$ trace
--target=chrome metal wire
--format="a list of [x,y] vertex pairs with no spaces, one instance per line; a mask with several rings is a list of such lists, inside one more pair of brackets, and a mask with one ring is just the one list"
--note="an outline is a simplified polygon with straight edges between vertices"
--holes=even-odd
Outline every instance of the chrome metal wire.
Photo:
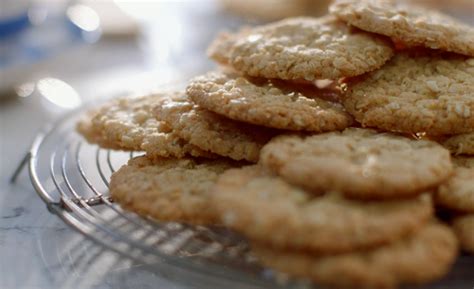
[[[104,247],[140,262],[150,264],[165,260],[167,264],[200,272],[229,280],[235,279],[236,281],[249,280],[256,284],[271,282],[260,278],[262,270],[249,256],[246,242],[239,236],[223,228],[211,228],[174,223],[160,223],[140,217],[124,210],[112,201],[108,192],[110,175],[130,158],[134,157],[137,153],[125,153],[101,149],[85,142],[71,128],[74,122],[74,115],[59,121],[57,125],[38,135],[28,155],[30,176],[35,189],[47,205],[48,209],[77,231]],[[238,276],[243,273],[246,277]]]

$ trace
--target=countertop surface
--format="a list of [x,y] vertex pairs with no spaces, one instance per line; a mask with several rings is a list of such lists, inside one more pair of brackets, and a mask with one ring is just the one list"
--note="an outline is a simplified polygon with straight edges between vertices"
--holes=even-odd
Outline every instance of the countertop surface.
[[[104,39],[95,44],[85,45],[61,53],[36,69],[30,80],[38,85],[21,97],[0,97],[0,289],[81,288],[107,289],[150,288],[204,288],[198,282],[194,283],[183,274],[172,270],[150,270],[144,265],[125,259],[114,253],[102,249],[68,227],[56,217],[49,213],[44,203],[35,193],[26,170],[22,170],[15,183],[8,181],[27,152],[32,140],[41,127],[68,112],[70,106],[126,93],[132,90],[158,87],[162,84],[183,82],[190,77],[209,70],[214,66],[205,56],[205,49],[218,30],[235,27],[239,24],[238,20],[218,14],[215,8],[209,7],[205,0],[197,5],[177,10],[163,10],[163,23],[156,25],[135,41],[111,40]],[[79,97],[72,105],[47,96],[49,90],[38,87],[41,81],[66,87],[66,91],[77,93]],[[460,266],[466,268],[474,266],[472,259],[462,259]],[[454,288],[440,284],[437,288]],[[193,17],[188,16],[191,10]]]

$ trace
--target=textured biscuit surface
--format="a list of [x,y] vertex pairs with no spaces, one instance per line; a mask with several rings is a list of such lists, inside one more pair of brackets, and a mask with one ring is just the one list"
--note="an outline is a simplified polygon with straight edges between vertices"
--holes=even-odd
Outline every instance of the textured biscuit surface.
[[378,133],[372,130],[355,128],[350,128],[340,132],[332,132],[304,137],[288,135],[276,137],[262,149],[261,156],[262,164],[292,183],[316,191],[338,190],[349,196],[359,198],[388,198],[415,195],[439,184],[451,175],[453,169],[448,151],[435,142],[411,139],[386,133]]
[[468,155],[474,155],[474,133],[467,133],[463,134],[455,135],[451,137],[450,137],[443,142],[443,146],[444,146],[450,150],[452,154],[461,155],[463,154]]
[[469,160],[466,158],[459,158],[459,160],[454,159],[455,167],[453,176],[440,186],[435,196],[435,202],[439,205],[456,211],[474,213],[474,167],[470,166],[469,163],[474,163],[474,160]]
[[138,157],[133,159],[112,175],[110,185],[110,190],[113,200],[128,209],[146,217],[151,217],[157,220],[166,221],[186,222],[196,224],[205,224],[214,223],[215,217],[209,212],[207,203],[209,190],[219,175],[227,169],[232,168],[234,164],[224,160],[199,160],[186,158],[180,159],[159,159],[151,160],[145,157]]
[[399,53],[392,60],[379,70],[371,73],[361,81],[349,83],[344,99],[344,106],[362,125],[386,130],[410,133],[425,132],[431,135],[453,134],[471,132],[474,128],[474,59],[458,55],[432,53],[420,54]]
[[305,249],[317,252],[339,252],[351,250],[355,248],[368,247],[383,244],[415,231],[432,217],[432,203],[429,194],[409,199],[377,202],[357,201],[347,199],[336,193],[330,193],[320,196],[316,196],[286,182],[280,178],[272,175],[260,166],[256,165],[230,170],[220,176],[211,193],[211,205],[220,219],[221,223],[240,232],[251,239],[272,245],[276,247]]
[[254,244],[253,252],[260,260],[264,264],[277,270],[292,275],[311,279],[316,282],[340,288],[393,288],[400,284],[413,283],[425,283],[442,277],[448,272],[457,255],[458,249],[456,239],[452,231],[447,226],[436,224],[430,224],[421,229],[414,235],[384,246],[365,251],[357,251],[338,255],[316,256],[302,252],[278,251],[258,244]]
[[274,132],[263,128],[230,120],[212,112],[206,110],[192,103],[187,96],[177,98],[169,98],[164,101],[162,105],[158,106],[155,111],[158,117],[163,119],[172,126],[174,132],[186,141],[206,151],[237,160],[245,160],[255,162],[258,160],[261,147],[272,137]]
[[461,248],[466,251],[474,254],[474,214],[457,217],[453,220],[453,228],[455,233],[458,238]]
[[299,85],[300,91],[294,90],[297,86],[279,82],[259,79],[251,79],[219,72],[213,72],[193,79],[188,86],[187,93],[191,99],[202,107],[235,120],[275,128],[293,130],[302,130],[318,132],[338,130],[344,129],[352,123],[352,119],[340,104],[324,100],[324,94],[337,93],[336,91],[324,90],[319,90],[315,87]]
[[150,157],[183,157],[186,155],[209,157],[213,156],[209,153],[205,152],[181,139],[173,133],[169,125],[155,117],[153,110],[165,97],[178,97],[183,94],[179,92],[172,92],[170,93],[160,93],[132,98],[130,97],[111,100],[98,109],[93,110],[86,114],[79,122],[77,126],[78,131],[91,143],[95,143],[102,147],[107,148],[137,151],[145,150]]
[[[342,77],[356,76],[380,67],[394,54],[390,43],[361,31],[354,31],[345,24],[330,16],[321,18],[291,18],[274,23],[250,29],[246,28],[235,35],[221,35],[210,48],[209,55],[219,62],[231,65],[237,70],[247,75],[269,78],[314,80],[319,79],[338,79]],[[215,50],[223,48],[229,50],[229,52]]]
[[440,49],[467,55],[474,56],[474,27],[468,26],[447,15],[429,9],[407,4],[408,1],[390,0],[337,0],[330,6],[330,12],[352,25],[364,30],[388,36],[397,41],[401,42],[407,46],[423,46],[434,49]]

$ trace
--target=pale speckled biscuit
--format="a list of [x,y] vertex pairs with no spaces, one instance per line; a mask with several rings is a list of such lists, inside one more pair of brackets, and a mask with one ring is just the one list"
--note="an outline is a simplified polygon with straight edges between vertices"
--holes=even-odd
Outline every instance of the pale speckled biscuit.
[[393,198],[416,195],[441,183],[451,175],[453,170],[449,152],[437,143],[430,141],[411,139],[387,133],[378,133],[374,130],[355,128],[350,128],[340,132],[333,132],[309,136],[302,136],[290,135],[277,137],[267,144],[262,150],[260,159],[262,164],[290,182],[307,188],[314,191],[338,190],[353,198],[374,199]]
[[473,163],[472,159],[469,161],[465,158],[461,158],[457,161],[455,157],[454,161],[455,167],[453,176],[444,183],[440,185],[435,196],[435,203],[440,206],[456,211],[474,213],[474,167],[469,167],[469,163]]
[[337,288],[394,288],[402,284],[418,284],[427,283],[441,278],[448,273],[457,256],[458,244],[452,230],[442,224],[430,224],[421,229],[413,235],[393,243],[366,251],[358,251],[337,255],[316,256],[303,252],[279,251],[257,244],[253,244],[253,253],[265,265],[293,276],[311,279],[317,283],[333,286]]
[[[218,38],[216,43],[212,44],[208,54],[217,61],[224,64],[229,64],[237,70],[247,75],[259,77],[286,79],[304,79],[312,81],[318,79],[336,79],[359,75],[377,69],[392,57],[393,51],[391,44],[384,39],[380,39],[364,32],[352,29],[345,24],[330,16],[320,18],[292,18],[251,29],[247,28],[233,35],[227,34]],[[227,51],[215,51],[222,47]]]
[[454,218],[452,226],[455,233],[458,238],[461,248],[467,252],[474,254],[474,214],[467,215],[461,216]]
[[108,149],[119,150],[123,149],[119,145],[106,139],[102,134],[101,131],[97,130],[93,125],[91,119],[97,114],[97,110],[92,109],[84,114],[76,124],[76,129],[89,143],[96,144],[103,148]]
[[398,42],[402,43],[406,46],[423,46],[434,49],[439,49],[467,55],[474,56],[474,27],[464,24],[449,16],[436,11],[418,6],[407,4],[408,1],[390,0],[336,0],[330,7],[330,12],[350,24],[364,30],[388,36]]
[[446,139],[442,144],[454,154],[457,155],[474,155],[474,133],[464,133],[466,134],[461,134],[452,136]]
[[219,174],[230,168],[235,167],[234,163],[224,160],[210,160],[185,158],[181,159],[159,159],[151,160],[142,156],[133,159],[112,175],[110,183],[110,190],[113,200],[125,208],[147,217],[162,221],[186,222],[196,224],[205,224],[214,223],[215,219],[208,209],[208,194]]
[[212,157],[212,154],[205,152],[194,146],[185,142],[174,133],[168,124],[156,118],[153,109],[160,104],[160,100],[166,97],[176,97],[184,93],[179,92],[172,92],[168,93],[159,93],[136,97],[131,97],[114,99],[106,103],[99,108],[90,111],[77,123],[77,129],[89,142],[97,144],[102,147],[106,148],[137,151],[145,150],[150,157],[183,157],[187,155],[199,157]]
[[259,153],[264,144],[268,142],[275,132],[268,129],[234,121],[226,118],[197,106],[186,95],[178,98],[169,98],[164,100],[162,105],[156,107],[155,113],[158,117],[163,119],[172,126],[174,132],[186,141],[196,146],[205,151],[237,160],[245,160],[253,162],[258,161]]
[[474,58],[451,54],[431,53],[426,52],[421,54],[409,53],[398,53],[388,64],[359,81],[349,82],[344,98],[343,103],[347,110],[364,126],[380,128],[385,130],[410,133],[425,132],[430,135],[456,134],[474,131]]
[[263,79],[250,79],[235,75],[226,74],[218,72],[212,72],[194,79],[188,84],[187,93],[191,99],[201,107],[235,120],[274,128],[292,130],[301,130],[319,132],[341,130],[352,124],[352,118],[339,103],[324,100],[324,94],[335,93],[335,91],[325,90],[319,90],[313,86],[294,85]]
[[220,218],[220,223],[242,233],[250,239],[270,244],[274,247],[305,249],[317,252],[344,252],[359,248],[366,248],[390,242],[417,230],[431,218],[433,211],[431,197],[427,194],[418,197],[400,200],[374,202],[349,200],[334,192],[319,196],[287,183],[282,179],[269,173],[260,166],[256,165],[237,169],[229,170],[220,176],[211,192],[210,205]]

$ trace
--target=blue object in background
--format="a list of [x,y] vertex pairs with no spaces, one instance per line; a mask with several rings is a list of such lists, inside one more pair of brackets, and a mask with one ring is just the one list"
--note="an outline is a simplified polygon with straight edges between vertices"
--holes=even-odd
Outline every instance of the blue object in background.
[[0,20],[0,38],[4,38],[16,33],[22,30],[30,25],[29,16],[28,18],[28,13],[25,13],[21,15],[10,19],[6,19]]

